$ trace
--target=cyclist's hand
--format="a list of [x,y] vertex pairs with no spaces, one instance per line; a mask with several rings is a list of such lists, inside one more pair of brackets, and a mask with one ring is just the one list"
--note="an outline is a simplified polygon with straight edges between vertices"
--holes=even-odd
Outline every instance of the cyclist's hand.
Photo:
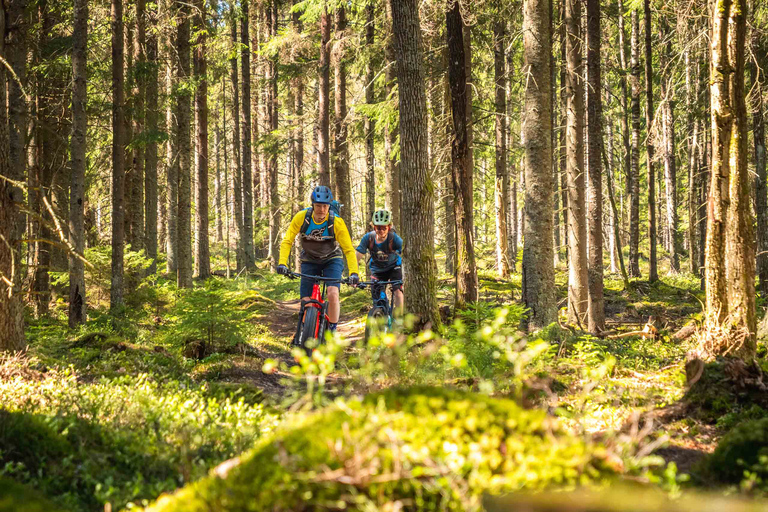
[[288,276],[289,274],[289,270],[287,266],[283,264],[281,264],[277,266],[276,272],[281,275]]
[[349,284],[354,287],[356,287],[359,283],[360,282],[359,277],[357,273],[351,273],[349,277]]

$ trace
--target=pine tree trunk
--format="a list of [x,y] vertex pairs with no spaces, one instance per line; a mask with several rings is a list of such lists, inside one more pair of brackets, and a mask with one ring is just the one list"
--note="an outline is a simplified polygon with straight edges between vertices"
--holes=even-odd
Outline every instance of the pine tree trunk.
[[570,322],[580,325],[584,325],[588,308],[587,225],[585,198],[586,190],[584,156],[584,84],[583,80],[581,15],[582,13],[581,0],[565,0],[566,59],[567,69],[565,82],[566,98],[566,135],[568,206],[568,242],[569,248],[568,317]]
[[524,302],[529,309],[527,325],[531,331],[543,328],[555,321],[557,313],[554,278],[552,237],[553,181],[551,169],[552,151],[550,134],[551,128],[551,83],[550,56],[552,45],[550,30],[550,10],[548,0],[524,0],[523,5],[523,46],[524,62],[523,75],[531,78],[525,82],[522,143],[525,151],[524,163],[525,183],[524,234],[522,293]]
[[[167,149],[166,169],[167,191],[167,209],[166,213],[167,225],[167,274],[175,274],[178,270],[178,255],[179,251],[178,240],[179,166],[179,152],[177,132],[178,128],[175,113],[174,85],[178,74],[179,60],[175,45],[175,37],[169,33],[166,42],[166,60],[168,64],[166,71],[166,92],[169,98],[167,102],[166,119],[167,130],[169,134]],[[167,17],[171,19],[176,18],[174,0],[164,0]]]
[[71,139],[71,175],[69,221],[70,242],[77,255],[70,255],[70,285],[68,322],[71,329],[85,322],[85,296],[84,263],[79,257],[84,253],[84,216],[87,120],[85,107],[86,103],[87,59],[87,33],[88,9],[87,0],[78,0],[74,2],[73,47],[72,59],[74,84],[72,98],[73,127]]
[[209,185],[208,172],[209,162],[208,139],[208,110],[207,95],[208,91],[207,70],[207,26],[205,4],[203,0],[197,0],[195,11],[195,32],[197,39],[194,51],[194,73],[197,86],[195,90],[195,133],[196,137],[195,154],[197,179],[196,188],[196,234],[195,239],[196,245],[195,274],[200,280],[210,278],[209,208]]
[[[631,155],[629,123],[630,110],[629,105],[629,96],[627,80],[627,74],[629,70],[626,57],[626,37],[624,25],[624,9],[622,0],[618,0],[618,37],[619,57],[621,72],[620,80],[621,92],[620,98],[621,106],[621,136],[623,151],[621,161],[623,165],[623,174],[626,180],[626,191],[629,192],[631,171]],[[626,229],[626,217],[622,203],[621,215],[619,219],[619,231],[628,232]],[[622,255],[623,260],[623,246],[619,245],[618,250]]]
[[[511,127],[511,123],[507,123],[507,134],[508,160],[509,166],[507,170],[508,180],[510,183],[510,199],[508,203],[508,220],[508,251],[511,271],[516,273],[516,265],[518,250],[517,237],[518,239],[517,224],[518,175],[515,164],[515,156],[513,151],[514,145],[514,136]],[[512,78],[507,83],[508,87],[507,116],[508,120],[512,119]],[[514,61],[513,52],[508,52],[506,56],[506,70],[507,76],[512,77],[512,73],[514,69]]]
[[327,6],[323,0],[323,10],[320,17],[320,33],[321,37],[319,62],[318,117],[318,137],[317,144],[319,175],[319,185],[331,186],[329,151],[329,105],[330,83],[330,38],[331,22]]
[[[20,227],[16,226],[19,219],[19,213],[15,201],[19,200],[17,187],[6,180],[0,180],[0,236],[6,243],[0,244],[0,274],[5,278],[0,281],[0,353],[7,351],[22,351],[26,346],[24,327],[24,310],[19,298],[20,271],[21,267],[20,254]],[[3,86],[0,90],[0,176],[12,176],[16,171],[11,170],[11,143],[8,123],[9,119],[5,108],[7,97]],[[0,34],[7,34],[5,11],[0,9]],[[0,38],[0,56],[7,58],[4,38]],[[0,70],[0,83],[4,85],[6,78],[6,70],[3,66]]]
[[589,284],[588,330],[598,336],[605,328],[605,317],[603,291],[603,210],[602,176],[603,138],[601,64],[600,60],[601,38],[600,0],[587,0],[587,70],[588,86],[587,90],[588,142],[588,183],[589,203],[588,208]]
[[[366,201],[366,220],[364,224],[366,227],[371,219],[376,208],[375,199],[376,190],[375,189],[375,120],[370,116],[365,116],[364,123],[364,129],[366,149],[366,172],[365,179]],[[375,3],[369,2],[366,7],[366,48],[373,49],[375,33]],[[366,66],[365,85],[365,98],[366,104],[371,105],[375,103],[375,90],[374,86],[375,74],[373,63],[370,59]]]
[[112,238],[110,308],[115,313],[123,304],[123,267],[125,229],[124,218],[125,173],[124,161],[125,143],[124,103],[123,34],[123,9],[122,0],[112,0],[111,7],[112,53],[112,130],[113,134],[112,151]]
[[[730,11],[728,42],[728,58],[733,72],[729,75],[733,121],[730,137],[730,153],[729,200],[727,204],[726,244],[725,253],[729,316],[733,326],[746,336],[741,345],[734,347],[735,353],[747,360],[752,360],[756,353],[756,315],[755,270],[756,260],[754,222],[751,207],[751,180],[747,161],[748,125],[745,82],[745,50],[747,5],[745,0],[734,0]],[[735,342],[740,342],[737,334]]]
[[[280,219],[280,199],[278,193],[278,154],[275,148],[270,155],[268,172],[269,210],[269,238],[268,257],[273,270],[277,267]],[[267,105],[269,116],[269,128],[274,136],[278,126],[278,73],[276,57],[271,57],[268,63],[268,71],[269,75]],[[277,0],[272,0],[267,7],[267,13],[269,33],[271,38],[277,37],[278,19]],[[347,210],[351,210],[350,204]]]
[[242,52],[241,57],[241,69],[242,101],[240,123],[241,134],[240,139],[242,149],[241,154],[242,189],[243,245],[244,265],[249,272],[255,270],[255,258],[253,224],[253,205],[251,139],[251,104],[249,100],[251,96],[250,52],[249,29],[249,4],[248,0],[241,1],[242,9],[242,16],[240,20],[241,31],[240,35]]
[[507,218],[508,220],[509,192],[509,175],[507,167],[507,136],[505,54],[504,47],[506,32],[506,23],[498,19],[494,24],[494,57],[495,91],[495,134],[496,140],[495,159],[496,180],[495,185],[496,223],[496,260],[499,277],[508,278],[510,274],[510,269]]
[[335,35],[334,35],[336,47],[333,52],[334,70],[334,91],[335,95],[334,108],[333,173],[335,178],[333,183],[338,196],[337,200],[346,207],[341,209],[341,215],[352,235],[351,210],[351,187],[349,171],[349,149],[347,143],[346,68],[344,48],[347,24],[345,7],[337,8],[336,14]]
[[[648,207],[649,229],[649,282],[658,281],[657,254],[657,247],[656,204],[656,196],[654,158],[654,148],[650,134],[654,115],[653,97],[652,54],[651,21],[650,0],[644,0],[645,56],[646,113],[646,123],[647,137],[646,146],[648,177]],[[630,275],[634,264],[630,261]],[[635,177],[639,179],[639,170]]]
[[[150,30],[147,36],[147,54],[148,70],[146,88],[146,129],[151,136],[147,143],[145,157],[145,240],[146,256],[152,260],[147,272],[149,274],[154,274],[157,270],[158,242],[158,149],[156,137],[159,131],[158,122],[158,41],[154,30]],[[150,23],[158,25],[157,4],[153,5],[149,14]]]
[[[401,159],[397,158],[394,150],[399,133],[399,126],[387,124],[384,131],[385,178],[386,200],[386,207],[391,211],[395,228],[399,227],[401,220]],[[385,52],[387,64],[385,71],[386,95],[394,101],[396,78],[393,64],[395,59],[393,36],[391,34],[386,43]],[[391,32],[392,19],[391,8],[387,8],[386,13],[388,22]]]
[[[566,0],[561,0],[560,5],[560,28],[559,32],[560,46],[560,124],[560,135],[558,145],[558,155],[559,177],[564,230],[563,235],[563,244],[565,248],[565,253],[566,265],[570,265],[569,242],[569,222],[568,199],[569,192],[567,182],[568,178],[567,167],[566,132],[567,119],[568,115],[567,106],[566,71],[567,67],[566,60],[566,31],[565,16],[566,8],[565,6]],[[557,107],[553,104],[553,111]],[[553,158],[555,157],[553,147]]]
[[132,50],[136,69],[142,69],[141,73],[134,72],[132,131],[136,142],[132,151],[132,190],[130,195],[131,199],[131,226],[132,250],[137,251],[144,249],[145,237],[144,195],[145,177],[145,145],[142,140],[145,132],[145,98],[147,85],[146,68],[146,0],[136,0],[136,32]]
[[[631,108],[632,125],[630,167],[627,179],[628,193],[630,205],[629,228],[629,277],[640,277],[639,258],[639,155],[640,133],[640,73],[639,50],[639,22],[637,10],[632,10],[631,17],[631,59],[630,66]],[[654,207],[649,207],[650,212],[654,212]],[[654,185],[649,185],[649,189]],[[649,212],[649,216],[654,214]]]
[[[8,94],[9,154],[10,162],[9,177],[23,183],[27,176],[25,147],[27,141],[28,119],[27,99],[23,96],[19,82],[30,88],[26,83],[27,53],[27,37],[29,18],[27,11],[28,0],[9,0],[7,3],[5,41],[4,54],[6,59],[16,75],[16,79],[11,78],[7,80]],[[26,222],[26,215],[17,208],[16,213],[18,217],[12,224],[11,231],[11,240],[22,240]],[[10,189],[13,201],[19,204],[24,204],[24,196],[22,187],[14,186]],[[32,243],[28,243],[27,249],[28,253],[33,251]],[[20,258],[21,245],[15,248]],[[22,278],[19,271],[17,277]],[[32,195],[32,189],[27,194]],[[30,239],[36,238],[30,235]]]
[[220,131],[214,120],[214,142],[216,155],[215,156],[215,173],[214,192],[216,215],[216,236],[215,241],[219,243],[223,242],[224,238],[225,211],[222,202],[222,194],[226,185],[222,187],[221,152],[221,147],[222,143]]
[[753,54],[758,61],[758,66],[753,59],[748,59],[752,83],[751,87],[757,91],[753,96],[752,123],[755,157],[755,210],[757,219],[757,265],[756,269],[759,280],[759,289],[763,297],[768,297],[768,174],[766,163],[765,120],[764,122],[762,96],[764,88],[764,75],[768,70],[768,61],[763,36],[753,31],[751,44]]
[[664,41],[663,57],[660,66],[667,71],[661,79],[661,92],[664,103],[662,113],[663,132],[666,203],[667,224],[666,224],[667,232],[666,236],[669,241],[669,248],[672,273],[680,273],[678,229],[677,198],[677,167],[675,151],[674,89],[673,79],[670,67],[672,56],[672,44],[666,19],[662,17],[661,22],[661,36]]
[[409,184],[403,192],[401,225],[404,242],[404,270],[408,278],[408,310],[418,318],[417,324],[426,327],[439,328],[440,322],[437,306],[436,267],[434,257],[434,188],[429,174],[426,145],[428,128],[426,106],[425,81],[422,66],[422,49],[421,30],[417,0],[390,0],[391,7],[396,73],[399,87],[398,104],[399,108],[403,181]]
[[[233,202],[234,215],[238,238],[236,248],[236,273],[240,272],[245,266],[244,242],[245,238],[243,219],[243,196],[242,185],[240,132],[238,128],[230,131],[233,137],[233,150],[234,154],[232,174]],[[230,78],[233,90],[233,122],[237,127],[240,117],[238,58],[239,50],[234,53],[230,61]],[[237,33],[237,22],[234,12],[233,4],[230,8],[232,13],[230,23],[231,38],[234,47],[239,48]]]
[[[178,202],[178,260],[177,285],[181,288],[191,288],[193,275],[191,215],[191,142],[190,138],[191,112],[190,94],[186,91],[178,91],[176,98],[176,116],[177,128],[174,134],[177,138],[178,158],[178,181],[179,185]],[[190,79],[191,75],[190,62],[190,6],[186,1],[177,0],[178,24],[177,39],[176,43],[179,61],[177,72],[177,81],[182,83]]]
[[446,28],[449,57],[448,73],[451,90],[452,131],[451,136],[451,157],[454,213],[456,226],[456,309],[463,309],[468,302],[476,301],[478,296],[477,273],[474,251],[474,224],[473,175],[468,136],[467,99],[467,82],[463,22],[459,4],[455,4],[446,14]]

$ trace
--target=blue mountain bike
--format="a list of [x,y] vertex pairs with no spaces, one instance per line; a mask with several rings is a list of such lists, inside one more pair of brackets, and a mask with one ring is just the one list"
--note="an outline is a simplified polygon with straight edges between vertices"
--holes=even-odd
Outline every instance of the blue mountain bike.
[[[367,345],[369,338],[376,334],[380,335],[388,333],[392,331],[393,323],[393,315],[394,293],[391,286],[402,284],[403,280],[385,281],[374,281],[359,282],[358,288],[364,289],[370,286],[377,296],[373,301],[373,305],[367,315],[364,341]],[[389,294],[386,292],[389,287]]]

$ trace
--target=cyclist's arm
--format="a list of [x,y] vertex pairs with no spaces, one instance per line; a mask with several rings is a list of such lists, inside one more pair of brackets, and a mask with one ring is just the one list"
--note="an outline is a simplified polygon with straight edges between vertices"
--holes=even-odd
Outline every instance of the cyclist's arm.
[[343,252],[348,265],[350,274],[355,273],[359,273],[359,269],[357,260],[355,256],[356,251],[353,246],[349,232],[342,218],[337,216],[335,220],[334,228],[337,241]]
[[359,264],[365,260],[368,249],[368,238],[369,234],[367,232],[362,238],[358,246],[355,250],[357,259]]
[[279,264],[287,265],[290,252],[294,239],[299,232],[303,224],[306,213],[305,210],[300,210],[293,218],[287,231],[284,236],[280,246],[279,257]]
[[403,245],[403,241],[401,237],[395,233],[393,241],[393,249],[399,253],[402,253]]

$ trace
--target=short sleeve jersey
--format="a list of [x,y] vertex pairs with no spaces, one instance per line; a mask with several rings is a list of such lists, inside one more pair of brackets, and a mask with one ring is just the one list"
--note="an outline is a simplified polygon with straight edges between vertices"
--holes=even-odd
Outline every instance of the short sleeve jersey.
[[[393,238],[392,243],[392,252],[389,252],[389,238],[385,239],[383,243],[375,243],[375,235],[372,231],[363,236],[356,250],[362,254],[371,253],[368,264],[368,268],[373,272],[384,272],[392,269],[402,264],[402,256],[403,241],[400,236],[393,232],[390,234]],[[374,237],[373,251],[371,251],[369,246],[371,237]]]

